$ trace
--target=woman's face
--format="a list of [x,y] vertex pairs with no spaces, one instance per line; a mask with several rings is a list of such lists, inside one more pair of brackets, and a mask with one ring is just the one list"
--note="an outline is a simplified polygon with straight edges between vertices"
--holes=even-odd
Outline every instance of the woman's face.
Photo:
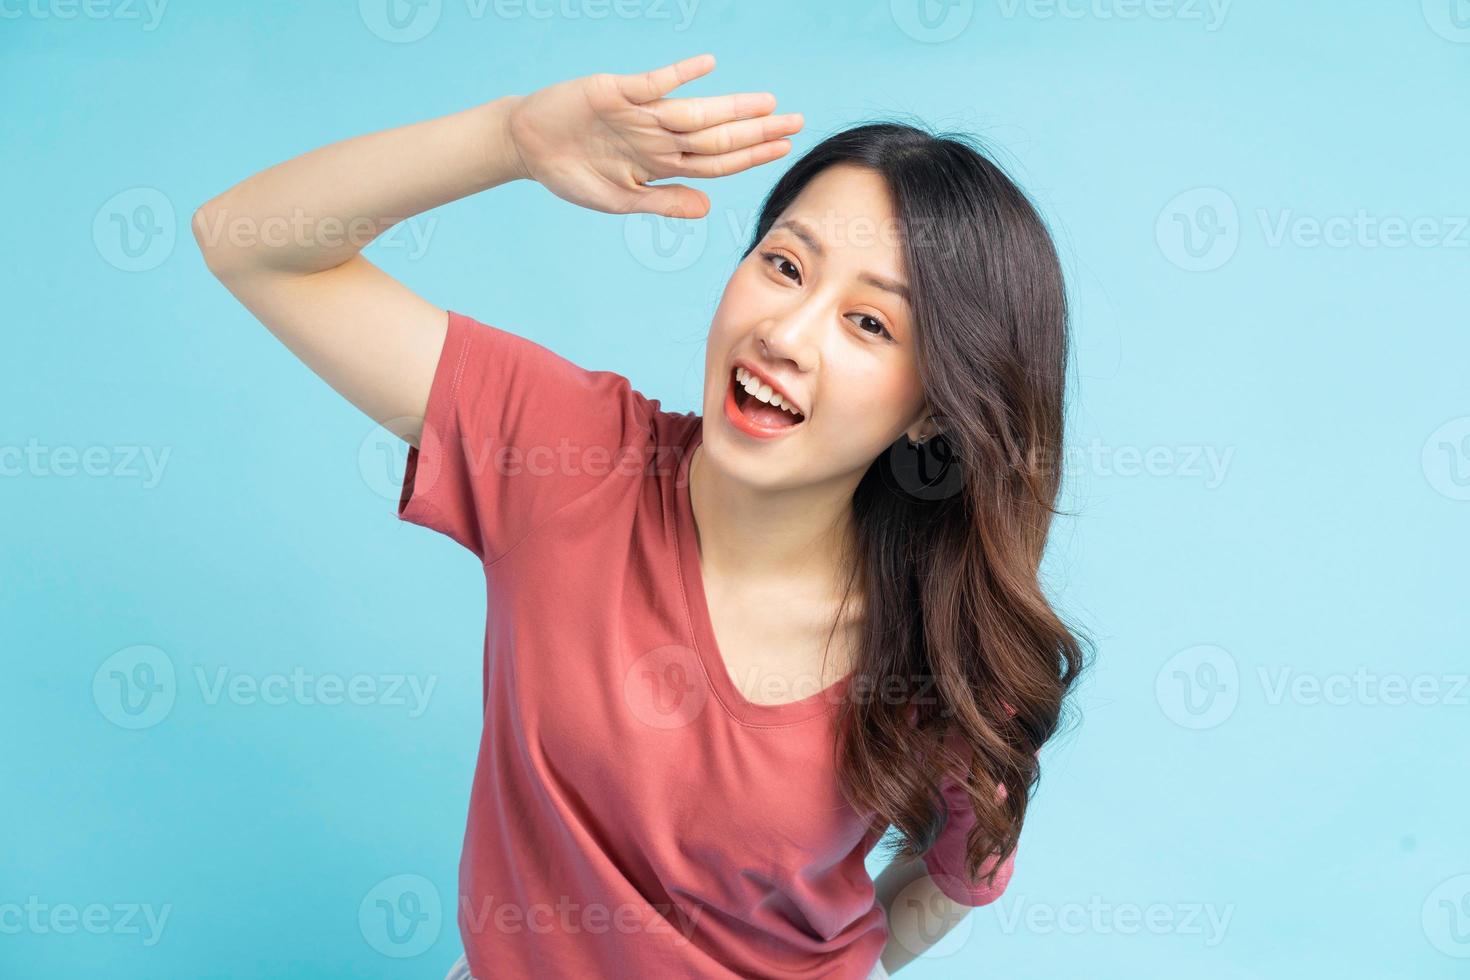
[[[813,179],[732,274],[714,316],[707,343],[703,415],[705,449],[722,463],[720,468],[768,489],[795,487],[837,478],[857,477],[902,434],[927,435],[923,395],[917,369],[912,313],[904,294],[907,286],[897,226],[885,181],[867,168],[842,163],[828,168]],[[802,418],[766,408],[742,412],[759,403],[734,379],[737,366],[749,366],[792,399]]]

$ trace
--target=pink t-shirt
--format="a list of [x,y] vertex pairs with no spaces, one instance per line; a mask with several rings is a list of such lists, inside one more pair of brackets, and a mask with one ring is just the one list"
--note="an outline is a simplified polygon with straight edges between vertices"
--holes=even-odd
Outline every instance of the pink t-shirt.
[[[398,516],[451,537],[482,559],[487,589],[482,732],[460,867],[458,919],[469,965],[476,977],[867,977],[889,934],[863,860],[879,840],[838,791],[832,760],[833,714],[846,680],[796,701],[766,706],[745,699],[723,665],[706,604],[688,485],[688,463],[703,434],[700,415],[664,411],[615,372],[585,370],[534,342],[452,312],[430,395],[421,446],[409,450]],[[924,862],[947,895],[970,906],[994,902],[1010,878],[1010,861],[991,889],[964,878],[964,838],[973,821],[956,784],[942,788],[954,814]]]

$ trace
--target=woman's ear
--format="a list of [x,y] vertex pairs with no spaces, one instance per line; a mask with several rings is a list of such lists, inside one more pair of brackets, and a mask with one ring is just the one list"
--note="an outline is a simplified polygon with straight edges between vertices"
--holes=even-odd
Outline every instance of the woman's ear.
[[935,421],[928,404],[926,402],[919,421],[909,427],[906,431],[907,438],[910,444],[919,445],[928,441],[938,434],[940,430]]

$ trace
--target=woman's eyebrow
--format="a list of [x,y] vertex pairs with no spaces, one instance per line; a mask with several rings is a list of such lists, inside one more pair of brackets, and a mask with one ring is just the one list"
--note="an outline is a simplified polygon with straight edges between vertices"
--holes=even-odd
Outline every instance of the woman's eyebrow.
[[[782,219],[773,226],[771,230],[787,229],[801,239],[820,259],[826,256],[825,248],[813,234],[802,224],[795,219]],[[910,293],[905,284],[865,271],[859,275],[859,279],[868,284],[900,296],[907,303],[912,304]]]

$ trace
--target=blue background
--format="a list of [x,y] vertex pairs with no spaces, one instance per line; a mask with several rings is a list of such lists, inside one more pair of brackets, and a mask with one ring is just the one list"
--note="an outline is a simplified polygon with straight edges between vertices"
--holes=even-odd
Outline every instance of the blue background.
[[[4,684],[0,688],[0,975],[8,977],[439,977],[460,951],[451,905],[478,728],[483,587],[473,556],[394,515],[405,449],[308,371],[206,272],[187,225],[195,207],[248,174],[323,144],[596,71],[637,72],[710,50],[720,64],[676,95],[769,90],[807,122],[786,160],[717,181],[698,181],[715,208],[702,223],[590,213],[523,182],[414,218],[425,246],[399,230],[367,253],[432,301],[529,336],[586,366],[617,370],[673,410],[699,410],[704,331],[764,192],[796,154],[845,126],[889,115],[982,134],[1044,210],[1062,248],[1075,308],[1076,369],[1067,489],[1046,572],[1059,606],[1098,640],[1098,664],[1077,696],[1080,726],[1050,746],[1008,893],[974,914],[904,977],[1462,978],[1470,969],[1469,670],[1470,408],[1465,161],[1470,155],[1470,4],[1243,0],[1214,9],[1194,0],[820,4],[655,4],[492,7],[444,0],[389,18],[383,3],[169,3],[156,20],[143,6],[7,0],[0,18],[5,359],[0,416]],[[434,685],[426,707],[209,697],[219,672],[259,682],[296,669],[340,678],[406,676]],[[445,913],[397,946],[370,925],[375,898],[401,874],[442,897]],[[99,934],[20,922],[30,896],[49,907],[105,906]],[[160,698],[140,717],[119,702],[113,673],[149,680]],[[161,936],[130,930],[118,905],[169,910]],[[1396,704],[1383,684],[1418,685],[1419,698]]]

